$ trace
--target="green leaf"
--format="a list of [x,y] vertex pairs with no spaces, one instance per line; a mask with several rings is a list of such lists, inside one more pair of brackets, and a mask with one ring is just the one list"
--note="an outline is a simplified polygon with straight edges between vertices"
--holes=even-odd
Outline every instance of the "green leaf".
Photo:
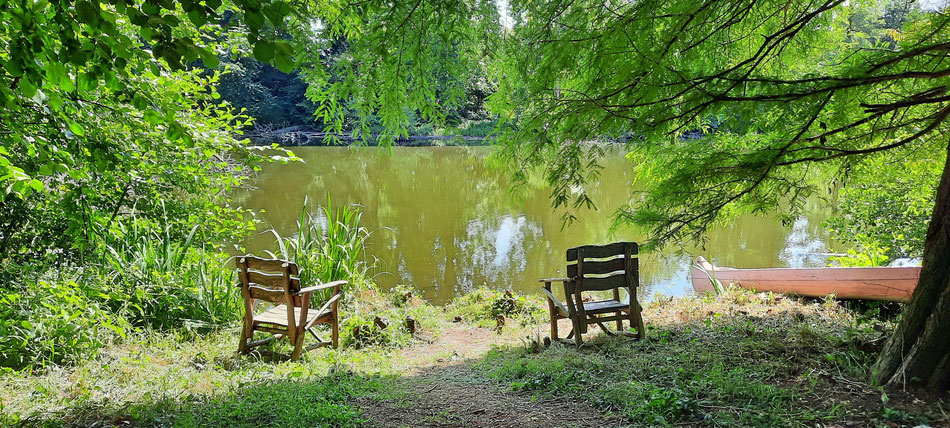
[[199,48],[198,52],[205,67],[212,69],[218,68],[219,63],[219,59],[215,53],[210,50],[206,48]]
[[246,10],[245,13],[245,21],[250,29],[253,31],[259,31],[263,26],[265,21],[263,16],[260,11],[250,10]]
[[47,80],[55,84],[59,82],[66,74],[65,66],[61,63],[57,61],[51,61],[46,64],[45,72]]
[[272,61],[275,55],[275,51],[274,44],[269,41],[263,39],[259,39],[255,45],[253,51],[254,56],[257,60],[268,63]]
[[278,26],[282,25],[284,18],[292,12],[291,6],[282,1],[276,1],[264,7],[263,12],[268,19],[274,26]]
[[205,14],[203,9],[199,8],[196,8],[188,12],[188,18],[196,27],[200,27],[206,24],[207,20],[207,16]]
[[293,49],[289,44],[283,41],[276,41],[274,44],[276,52],[275,59],[275,64],[279,70],[285,73],[290,73],[296,67],[292,56],[293,54]]
[[78,136],[82,136],[86,135],[84,130],[78,123],[70,121],[68,125],[70,131],[74,134]]
[[156,125],[162,122],[163,118],[160,113],[153,109],[146,109],[143,114],[143,119],[148,123],[152,125]]
[[21,79],[19,83],[19,88],[23,96],[27,98],[32,98],[36,94],[37,88],[31,83],[29,79]]
[[274,41],[274,46],[275,50],[281,54],[288,56],[293,56],[293,49],[290,44],[282,40]]
[[23,75],[23,69],[19,59],[17,58],[10,58],[4,65],[4,67],[10,75],[14,77],[18,77]]
[[295,64],[293,58],[285,55],[280,54],[275,57],[275,64],[277,68],[281,71],[285,73],[290,73],[295,69]]
[[81,22],[91,26],[97,26],[100,21],[100,10],[98,6],[87,0],[77,1],[75,6],[77,15],[80,21]]

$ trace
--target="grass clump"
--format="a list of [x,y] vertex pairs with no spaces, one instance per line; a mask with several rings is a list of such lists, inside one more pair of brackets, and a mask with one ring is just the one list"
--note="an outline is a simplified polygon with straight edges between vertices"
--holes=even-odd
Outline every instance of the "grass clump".
[[517,391],[546,396],[580,397],[595,407],[637,425],[652,426],[681,425],[801,427],[840,421],[855,421],[860,424],[891,425],[893,418],[947,422],[946,416],[914,405],[914,398],[903,399],[900,411],[882,408],[881,393],[866,382],[867,372],[885,338],[881,324],[888,321],[862,322],[863,316],[832,301],[805,301],[729,288],[720,295],[689,298],[656,298],[646,306],[647,336],[640,341],[604,336],[598,330],[582,349],[556,344],[544,350],[529,346],[494,349],[474,367]]
[[[400,286],[385,292],[374,290],[361,290],[353,299],[352,306],[344,316],[344,320],[341,326],[343,333],[341,343],[345,346],[363,348],[368,346],[401,347],[411,344],[414,338],[424,334],[428,336],[438,334],[442,327],[444,320],[440,310],[419,297],[419,293],[408,287]],[[409,324],[416,330],[411,333]]]
[[344,291],[375,287],[369,273],[376,265],[369,261],[365,251],[365,244],[372,233],[362,225],[362,213],[359,205],[349,205],[334,209],[329,195],[326,205],[314,210],[305,199],[297,225],[297,231],[289,236],[282,236],[273,228],[268,231],[274,236],[276,252],[268,252],[269,256],[291,261],[298,265],[302,283],[313,284],[342,280],[348,281]]
[[495,327],[499,316],[504,317],[506,324],[510,320],[516,321],[522,326],[537,324],[546,319],[546,307],[541,295],[525,295],[509,291],[501,291],[483,286],[457,297],[447,306],[447,310],[451,315],[460,317],[464,321],[472,323],[481,327]]
[[239,386],[234,393],[189,403],[175,418],[175,425],[181,427],[254,427],[271,426],[276,427],[311,426],[356,427],[362,424],[359,410],[346,403],[351,398],[375,393],[384,388],[379,380],[348,374],[342,374],[304,380],[270,380],[258,383]]

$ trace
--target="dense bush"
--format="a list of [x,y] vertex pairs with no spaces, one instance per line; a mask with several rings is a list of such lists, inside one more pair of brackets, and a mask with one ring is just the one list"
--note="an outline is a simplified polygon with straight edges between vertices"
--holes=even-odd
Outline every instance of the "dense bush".
[[112,310],[108,303],[122,298],[107,286],[97,272],[71,267],[37,273],[31,272],[22,274],[17,282],[0,291],[0,366],[15,368],[70,363],[92,354],[106,343],[114,338],[124,336],[130,327],[124,318]]
[[826,223],[840,241],[856,243],[856,253],[865,253],[871,248],[885,249],[884,254],[889,259],[901,257],[920,257],[934,204],[936,189],[944,157],[935,155],[932,159],[913,160],[899,159],[896,164],[892,157],[880,157],[867,159],[865,163],[855,166],[850,173],[850,181],[845,183],[839,194],[839,212]]
[[167,224],[161,234],[150,227],[138,227],[136,221],[130,221],[132,226],[125,228],[108,243],[103,243],[97,252],[100,256],[98,260],[88,260],[80,267],[73,264],[59,265],[47,260],[38,260],[28,265],[18,265],[8,262],[4,265],[4,281],[0,289],[0,366],[13,368],[36,367],[48,364],[69,364],[91,355],[109,341],[122,338],[136,329],[203,331],[238,320],[242,310],[228,256],[195,245],[200,228],[193,227],[183,240],[174,239],[180,234]]

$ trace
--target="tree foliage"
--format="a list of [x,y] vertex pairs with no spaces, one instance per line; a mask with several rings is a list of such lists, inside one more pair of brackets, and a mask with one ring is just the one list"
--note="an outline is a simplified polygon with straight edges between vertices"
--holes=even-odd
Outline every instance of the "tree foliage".
[[[491,106],[516,125],[504,138],[507,156],[518,161],[514,165],[542,165],[553,171],[568,166],[567,170],[551,177],[553,182],[586,174],[590,151],[574,151],[573,157],[564,157],[564,146],[608,138],[626,138],[631,160],[651,185],[620,217],[649,228],[656,244],[682,237],[699,238],[710,224],[738,210],[763,212],[784,204],[793,213],[816,188],[805,179],[814,162],[829,161],[844,166],[861,155],[897,148],[925,157],[936,156],[946,140],[941,135],[947,114],[948,18],[942,13],[919,13],[889,34],[900,40],[890,41],[849,30],[854,13],[867,13],[879,4],[834,2],[724,1],[701,2],[640,2],[604,5],[597,2],[512,2],[513,16],[520,18],[504,56],[505,79]],[[696,129],[706,134],[706,138],[683,138]],[[571,194],[563,188],[561,201]]]
[[[334,123],[326,123],[314,116],[318,106],[308,98],[308,85],[299,71],[285,73],[252,57],[241,56],[234,58],[227,58],[222,61],[228,71],[221,76],[217,89],[221,94],[222,99],[255,119],[254,125],[295,126],[320,129],[333,127]],[[430,135],[440,127],[458,127],[470,121],[486,121],[490,119],[484,102],[492,89],[485,75],[487,71],[477,68],[467,72],[468,76],[453,76],[443,70],[435,75],[436,79],[431,85],[440,101],[439,110],[443,113],[439,118],[422,118],[419,110],[412,106],[404,106],[405,120],[402,124],[406,133],[414,135]],[[359,103],[349,94],[340,94],[352,98],[336,100],[336,104],[343,107],[341,130],[347,132],[366,130],[373,134],[386,133],[386,128],[375,110],[361,115],[355,108]],[[334,66],[348,55],[348,45],[344,39],[324,43],[319,55],[321,59],[320,63],[304,65],[308,67],[323,67],[328,74],[327,80],[334,83],[343,80],[337,73],[346,73]],[[462,98],[457,102],[447,103],[444,97],[462,90]],[[441,49],[438,54],[453,56],[458,54],[448,49]],[[433,62],[438,63],[441,58],[436,58]]]
[[[448,1],[417,1],[408,2],[365,1],[356,3],[308,4],[304,20],[288,27],[297,55],[302,77],[309,85],[307,96],[317,105],[316,118],[325,124],[328,131],[342,132],[349,116],[356,119],[349,127],[365,137],[378,131],[383,143],[392,142],[395,137],[407,135],[407,127],[415,121],[440,125],[445,123],[448,112],[463,110],[470,102],[466,87],[478,88],[477,77],[485,66],[483,59],[501,36],[497,6],[490,0]],[[340,55],[327,53],[339,40],[345,40],[346,50]]]
[[943,156],[921,159],[917,153],[903,153],[896,156],[876,157],[856,165],[846,174],[844,183],[838,196],[838,213],[827,222],[837,239],[846,242],[856,242],[869,250],[875,247],[881,250],[884,257],[889,260],[903,257],[922,258],[928,224],[935,202],[936,186],[944,161]]
[[[271,59],[278,67],[289,60],[264,24],[280,25],[290,10],[285,2],[222,4],[220,0],[195,1],[53,1],[38,0],[0,5],[0,182],[4,190],[0,204],[0,258],[14,257],[25,260],[44,255],[47,250],[83,257],[95,243],[115,232],[116,223],[139,211],[143,220],[164,215],[184,224],[203,223],[211,238],[222,238],[247,227],[242,211],[226,205],[222,196],[242,182],[243,172],[254,168],[263,155],[234,140],[232,133],[248,120],[216,100],[217,73],[205,74],[195,64],[217,68],[219,47],[233,35],[242,35],[255,46],[276,47]],[[225,11],[239,11],[238,18],[225,19]]]

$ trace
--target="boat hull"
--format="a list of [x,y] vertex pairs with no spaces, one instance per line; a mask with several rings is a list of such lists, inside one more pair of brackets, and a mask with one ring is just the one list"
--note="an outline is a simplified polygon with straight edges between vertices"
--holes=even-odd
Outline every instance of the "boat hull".
[[713,275],[722,285],[734,284],[749,290],[815,297],[823,297],[833,294],[839,299],[855,299],[905,302],[909,301],[920,275],[921,267],[846,267],[738,269],[723,267],[714,267],[702,257],[698,257],[691,270],[692,287],[698,292],[710,292],[714,290],[710,276]]

